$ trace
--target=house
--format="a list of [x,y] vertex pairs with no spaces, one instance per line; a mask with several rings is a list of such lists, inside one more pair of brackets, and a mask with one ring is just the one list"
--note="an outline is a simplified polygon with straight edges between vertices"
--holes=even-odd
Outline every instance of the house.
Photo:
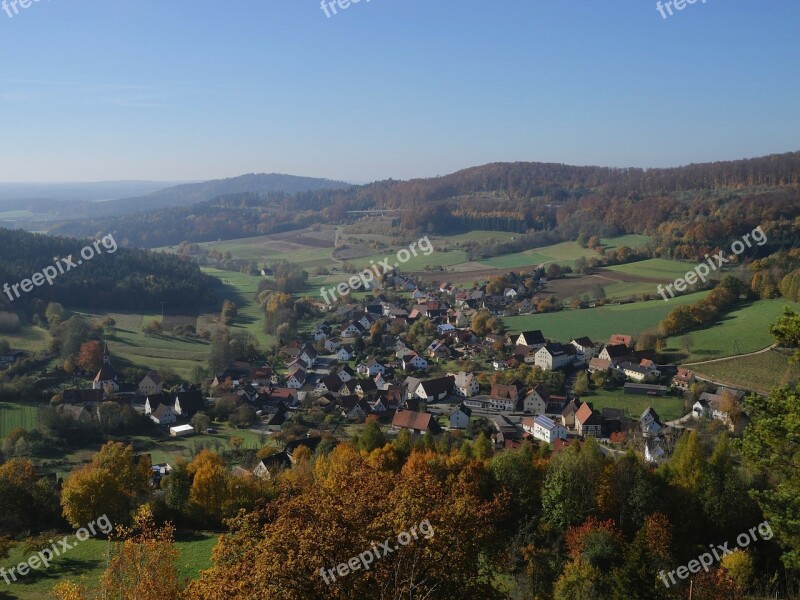
[[653,438],[645,441],[644,454],[645,461],[652,464],[658,464],[663,462],[666,454],[662,442],[660,438]]
[[372,407],[373,412],[387,412],[391,410],[396,410],[403,400],[402,393],[402,389],[398,386],[390,386],[389,389],[377,391],[375,402]]
[[651,366],[647,367],[637,364],[631,362],[623,361],[616,368],[628,378],[637,382],[642,382],[649,377],[656,378],[660,376],[660,372],[651,362]]
[[547,343],[538,350],[535,355],[535,365],[545,370],[557,370],[566,366],[572,363],[576,352],[574,347],[565,345],[558,343]]
[[477,379],[473,373],[461,372],[454,375],[448,372],[448,376],[454,376],[454,391],[456,395],[466,398],[470,398],[479,393],[479,385]]
[[253,470],[253,475],[263,479],[269,480],[279,471],[290,468],[292,463],[285,451],[276,453],[261,459]]
[[342,382],[347,382],[356,377],[356,371],[352,369],[349,365],[343,365],[338,371],[338,375]]
[[592,373],[599,371],[606,371],[613,367],[612,361],[603,359],[595,357],[589,360],[588,371]]
[[452,325],[448,323],[444,323],[437,326],[437,331],[439,335],[444,335],[451,332],[455,331],[455,327]]
[[619,344],[624,345],[629,348],[633,348],[633,338],[629,335],[617,334],[613,334],[609,340],[609,345],[615,345]]
[[582,404],[580,400],[572,399],[566,405],[561,412],[561,421],[563,427],[570,428],[575,428],[575,415]]
[[267,430],[273,432],[280,431],[285,423],[288,419],[288,408],[283,402],[279,402],[277,406],[262,414],[262,423]]
[[429,357],[437,359],[446,359],[450,357],[452,353],[449,347],[443,342],[439,340],[436,340],[430,344],[426,350]]
[[373,377],[379,374],[384,374],[386,370],[386,367],[373,358],[368,362],[359,364],[357,368],[358,374],[364,377]]
[[337,359],[344,362],[352,360],[355,356],[355,351],[351,345],[345,344],[340,348],[336,354]]
[[326,393],[337,393],[342,386],[343,382],[338,374],[329,374],[318,381],[315,391],[317,394],[322,395]]
[[298,389],[302,388],[306,381],[307,376],[306,371],[301,368],[297,368],[293,371],[288,374],[286,382],[286,386],[293,389]]
[[414,352],[410,352],[403,355],[401,359],[402,361],[402,368],[407,371],[418,370],[427,370],[428,366],[427,360],[423,358]]
[[437,378],[420,382],[415,391],[414,395],[420,399],[429,402],[434,402],[442,400],[452,393],[455,378],[451,376]]
[[623,424],[625,420],[625,414],[623,409],[607,407],[602,409],[601,417],[603,425],[602,426],[602,433],[603,437],[610,437],[613,433],[617,433],[623,431]]
[[547,389],[541,384],[537,384],[525,397],[523,400],[523,413],[538,415],[545,414],[547,405],[550,395]]
[[583,403],[575,414],[575,420],[577,433],[583,437],[593,436],[598,438],[602,436],[602,431],[603,421],[600,414],[592,410],[591,403]]
[[173,407],[164,404],[160,404],[149,415],[152,420],[159,425],[173,425],[177,420]]
[[301,359],[305,361],[309,367],[313,367],[315,365],[318,354],[316,350],[313,346],[309,344],[305,344],[298,355],[298,359]]
[[372,379],[365,379],[356,381],[355,392],[359,397],[363,397],[367,395],[374,395],[377,391],[377,386]]
[[102,365],[93,381],[92,386],[93,389],[105,389],[109,387],[116,393],[119,389],[117,381],[118,376],[115,370],[111,365],[110,359],[111,359],[107,343],[106,343],[103,350]]
[[141,396],[160,395],[163,390],[163,380],[157,371],[151,370],[140,382],[137,387],[137,394]]
[[351,338],[360,337],[367,331],[359,322],[355,321],[355,322],[350,323],[342,329],[341,334],[342,337]]
[[644,437],[658,437],[664,427],[657,412],[650,405],[643,413],[640,418],[639,422],[642,433]]
[[362,421],[371,413],[371,409],[368,403],[354,394],[349,396],[344,396],[339,398],[339,403],[342,409],[342,415],[349,419],[360,421]]
[[504,297],[512,299],[517,298],[518,294],[516,290],[512,288],[506,288],[503,293]]
[[[540,415],[533,418],[525,418],[529,420],[533,422],[533,426],[531,432],[535,439],[551,444],[557,439],[566,439],[568,435],[567,429],[546,416]],[[525,428],[525,423],[522,427]]]
[[[341,345],[341,340],[338,338],[327,338],[324,343],[324,347],[326,351],[332,353],[336,353],[340,349]],[[346,361],[351,359],[347,358]]]
[[624,361],[628,360],[631,354],[631,350],[625,344],[607,344],[597,357],[603,360],[608,361],[614,365],[616,365]]
[[186,425],[182,425],[170,427],[169,431],[171,436],[176,437],[186,437],[194,434],[195,430],[193,426],[188,424]]
[[541,331],[539,330],[530,331],[522,332],[518,337],[516,341],[516,345],[524,345],[536,348],[537,350],[545,345],[546,341]]
[[731,406],[738,406],[746,392],[725,387],[720,385],[714,394],[706,392],[702,394],[697,402],[693,405],[693,413],[699,417],[708,417],[722,421],[732,427],[734,424],[728,411]]
[[501,411],[512,412],[517,411],[523,390],[520,382],[512,385],[492,384],[490,394],[490,408]]
[[92,422],[92,414],[84,405],[62,404],[57,407],[57,412],[70,418],[75,421],[85,425]]
[[189,390],[191,391],[181,392],[176,395],[174,403],[174,413],[183,417],[190,418],[198,412],[202,412],[205,408],[205,402],[202,396],[201,390]]
[[693,371],[686,369],[679,368],[676,375],[673,377],[672,382],[673,386],[677,388],[685,391],[697,381]]
[[577,350],[576,361],[580,364],[585,364],[595,357],[597,351],[594,343],[587,337],[581,337],[579,338],[574,338],[569,342]]
[[470,408],[461,403],[449,416],[450,427],[454,429],[465,429],[469,424],[472,412]]
[[399,429],[406,429],[412,432],[421,434],[429,431],[435,433],[439,431],[439,426],[432,414],[405,410],[400,410],[395,415],[392,422],[392,428],[396,430]]

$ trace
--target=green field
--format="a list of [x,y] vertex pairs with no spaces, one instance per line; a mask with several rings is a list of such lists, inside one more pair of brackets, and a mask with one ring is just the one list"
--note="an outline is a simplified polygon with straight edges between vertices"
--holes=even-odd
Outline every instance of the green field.
[[593,409],[612,408],[617,408],[625,410],[627,417],[639,419],[648,406],[652,406],[664,422],[677,419],[684,415],[684,403],[683,398],[674,396],[656,397],[627,395],[620,389],[614,390],[600,390],[581,396],[581,400],[592,403]]
[[[494,268],[516,268],[526,266],[534,266],[544,263],[555,262],[572,265],[578,258],[585,257],[598,256],[594,250],[579,246],[576,242],[570,241],[508,255],[489,258],[480,261],[480,264]],[[648,236],[627,235],[603,240],[608,250],[623,246],[635,247],[645,245],[649,240]]]
[[[795,304],[780,299],[755,301],[724,316],[719,322],[687,334],[692,343],[691,352],[684,362],[695,362],[756,351],[767,347],[774,341],[769,332],[769,327],[782,313],[784,306],[791,306],[796,312],[800,311],[800,304]],[[682,336],[668,338],[666,352],[682,352]],[[668,303],[673,305],[674,300]]]
[[677,278],[685,275],[687,271],[691,270],[695,265],[691,263],[667,259],[655,258],[627,264],[611,266],[607,270],[652,279],[662,279],[665,281],[671,281]]
[[34,326],[25,326],[13,334],[3,334],[0,338],[8,341],[10,347],[14,349],[24,350],[33,353],[40,351],[46,350],[51,337],[47,329]]
[[[0,598],[24,600],[39,600],[52,597],[49,593],[55,584],[66,579],[91,585],[96,584],[105,569],[109,542],[92,538],[77,544],[73,537],[69,541],[74,547],[60,556],[55,558],[48,569],[31,570],[29,574],[8,585],[3,581],[0,591]],[[217,534],[207,533],[179,533],[176,537],[176,548],[180,551],[177,563],[179,579],[183,580],[196,578],[200,571],[212,567],[211,554],[218,538]],[[26,553],[20,545],[13,549],[8,558],[0,560],[0,567],[10,568],[29,558],[32,554]]]
[[775,386],[787,385],[796,385],[800,370],[797,365],[789,365],[787,354],[776,351],[770,351],[765,353],[749,356],[733,358],[724,361],[691,367],[698,375],[720,383],[766,393]]
[[4,438],[12,430],[16,428],[21,427],[27,430],[35,429],[37,424],[37,415],[38,407],[31,405],[4,403],[0,403],[0,439]]
[[620,305],[610,305],[602,307],[579,310],[575,309],[567,309],[557,312],[503,318],[508,328],[512,332],[541,329],[545,337],[564,342],[576,337],[587,336],[597,343],[607,340],[614,333],[635,335],[648,330],[654,329],[667,314],[679,305],[690,304],[702,298],[708,292],[698,292],[666,302],[658,300]]

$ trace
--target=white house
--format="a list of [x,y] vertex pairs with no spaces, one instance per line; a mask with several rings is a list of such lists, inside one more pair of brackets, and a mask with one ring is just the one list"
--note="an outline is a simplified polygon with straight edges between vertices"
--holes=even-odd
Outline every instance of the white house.
[[576,362],[580,364],[586,364],[597,355],[597,350],[595,344],[587,337],[573,338],[570,343],[576,350]]
[[462,404],[460,404],[449,416],[450,427],[454,429],[465,429],[469,424],[472,412],[471,409]]
[[170,425],[175,423],[177,419],[173,407],[162,404],[161,403],[149,416],[154,422],[160,425]]
[[355,355],[355,351],[351,345],[348,344],[341,346],[336,355],[337,359],[341,361],[350,361]]
[[402,355],[402,365],[404,370],[427,370],[428,366],[427,360],[415,353],[413,352]]
[[414,392],[417,397],[428,402],[434,402],[445,398],[452,393],[454,382],[452,375],[438,378],[425,381],[421,381]]
[[665,456],[665,452],[660,439],[649,439],[645,442],[644,457],[646,462],[654,464],[658,464],[664,460]]
[[549,394],[546,388],[541,384],[537,384],[535,388],[530,391],[523,400],[523,412],[536,415],[541,415],[546,413],[547,402],[549,398]]
[[302,388],[305,383],[306,379],[306,372],[301,369],[297,369],[287,377],[286,387],[293,389],[298,389]]
[[451,332],[455,330],[454,326],[448,323],[444,323],[437,326],[437,330],[440,335],[443,335],[447,333]]
[[[325,350],[328,352],[334,353],[338,351],[341,346],[341,341],[337,338],[327,338],[324,343]],[[349,360],[348,358],[344,360]]]
[[643,413],[640,419],[640,426],[644,437],[657,437],[661,432],[663,425],[660,420],[660,417],[652,407],[648,407]]
[[623,373],[627,378],[637,382],[643,382],[648,376],[658,377],[660,376],[660,372],[654,365],[646,366],[629,362],[623,362],[618,365],[617,369]]
[[538,349],[544,346],[547,343],[540,329],[532,331],[522,332],[518,337],[516,341],[516,345],[526,345]]
[[367,362],[359,364],[357,368],[357,372],[364,377],[374,377],[379,374],[384,374],[387,368],[381,364],[374,358]]
[[163,382],[161,377],[155,370],[151,370],[140,382],[137,388],[137,393],[141,396],[160,395],[163,390]]
[[551,444],[557,439],[566,439],[568,434],[567,430],[560,424],[545,416],[541,415],[533,418],[533,428],[532,433],[534,438]]
[[461,372],[457,374],[448,373],[448,375],[454,377],[455,384],[455,394],[461,397],[470,398],[479,393],[479,385],[477,379],[473,373]]
[[548,343],[541,347],[535,354],[535,365],[545,370],[557,370],[571,364],[573,360],[573,355],[569,352],[565,346],[559,343]]

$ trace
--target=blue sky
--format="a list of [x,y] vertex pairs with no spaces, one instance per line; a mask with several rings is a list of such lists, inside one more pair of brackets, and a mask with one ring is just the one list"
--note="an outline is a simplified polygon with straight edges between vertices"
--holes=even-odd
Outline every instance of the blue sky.
[[360,181],[433,176],[492,161],[540,161],[619,166],[664,166],[748,157],[800,149],[799,4],[796,0],[702,0],[663,20],[652,0],[363,0],[327,19],[318,0],[160,0],[40,0],[11,18],[0,9],[0,181],[193,180],[232,176],[247,172],[277,172]]

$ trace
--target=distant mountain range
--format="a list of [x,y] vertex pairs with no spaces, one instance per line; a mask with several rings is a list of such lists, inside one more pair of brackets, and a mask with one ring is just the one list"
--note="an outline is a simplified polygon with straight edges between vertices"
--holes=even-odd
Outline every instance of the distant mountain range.
[[28,184],[24,183],[0,184],[0,223],[4,226],[39,230],[47,222],[120,216],[138,212],[192,205],[222,196],[246,192],[261,194],[293,194],[328,189],[342,189],[350,187],[349,183],[325,179],[261,173],[210,181],[191,183],[133,181],[55,184]]

